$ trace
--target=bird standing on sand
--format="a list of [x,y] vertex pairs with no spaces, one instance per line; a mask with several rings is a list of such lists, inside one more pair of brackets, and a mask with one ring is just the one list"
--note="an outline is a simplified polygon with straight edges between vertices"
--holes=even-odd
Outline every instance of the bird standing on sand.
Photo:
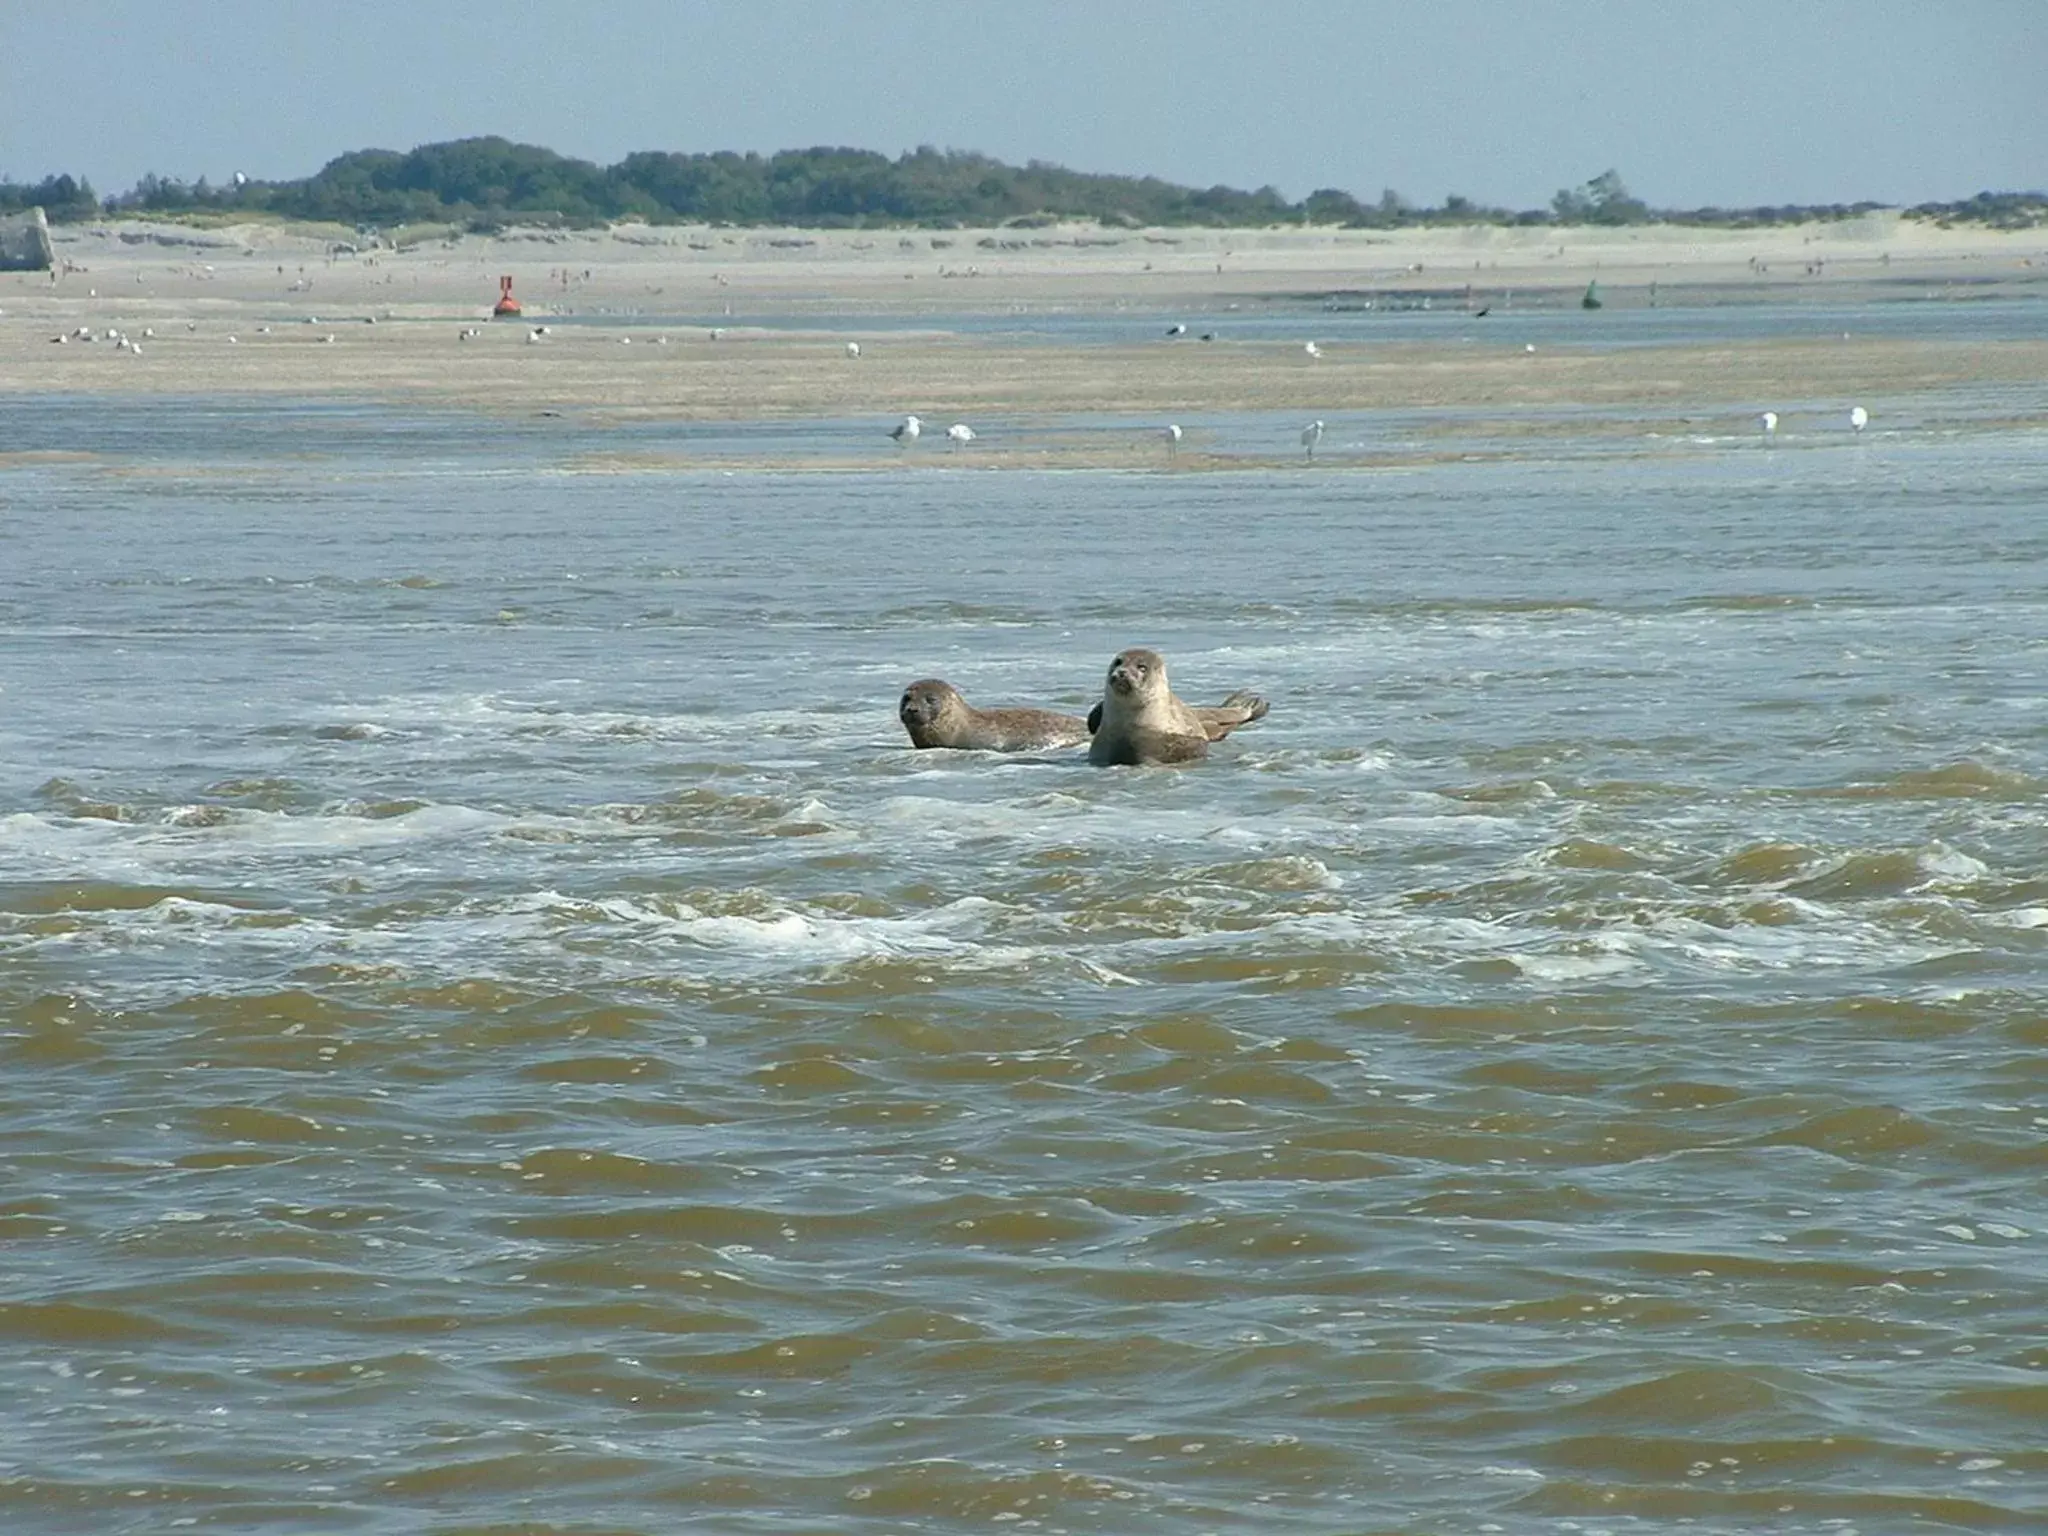
[[1170,337],[1177,337],[1185,335],[1187,331],[1186,323],[1177,322],[1168,328],[1166,335]]
[[1760,414],[1758,419],[1761,431],[1767,440],[1774,438],[1778,428],[1779,419],[1777,413],[1767,410]]
[[1308,424],[1300,433],[1300,440],[1304,446],[1307,458],[1312,459],[1315,449],[1325,431],[1325,424],[1320,418]]
[[946,435],[956,449],[975,440],[976,434],[971,427],[963,423],[955,423],[948,428]]
[[1867,410],[1860,405],[1851,408],[1849,415],[1849,422],[1853,432],[1860,435],[1865,429],[1868,423],[1869,417]]
[[907,447],[915,443],[921,434],[922,425],[920,419],[914,414],[908,416],[888,434],[902,447]]
[[859,343],[855,341],[848,341],[845,346],[845,353],[850,358],[858,358],[861,354],[861,348]]
[[1170,457],[1177,456],[1177,452],[1184,435],[1183,430],[1179,424],[1175,423],[1167,426],[1164,433],[1166,440]]
[[1304,345],[1304,350],[1307,356],[1312,359],[1320,358],[1323,354],[1318,344],[1313,340],[1309,340]]

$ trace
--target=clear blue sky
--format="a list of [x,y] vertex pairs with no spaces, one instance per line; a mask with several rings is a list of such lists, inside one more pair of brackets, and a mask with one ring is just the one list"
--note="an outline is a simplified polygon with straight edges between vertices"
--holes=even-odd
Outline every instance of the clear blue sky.
[[1372,199],[1387,186],[1428,204],[1454,192],[1488,203],[1530,208],[1612,166],[1652,205],[1925,200],[2048,187],[2048,3],[2034,0],[1260,0],[724,0],[566,0],[444,5],[433,0],[0,0],[0,176],[28,181],[59,170],[88,176],[101,194],[128,189],[146,171],[179,178],[304,177],[341,152],[495,133],[607,164],[634,150],[763,150],[839,143],[895,154],[923,143],[1203,185],[1275,186],[1292,198],[1329,185]]

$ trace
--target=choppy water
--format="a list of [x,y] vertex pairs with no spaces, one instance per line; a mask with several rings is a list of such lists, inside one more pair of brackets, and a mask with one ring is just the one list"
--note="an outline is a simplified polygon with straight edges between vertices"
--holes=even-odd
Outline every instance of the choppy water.
[[[757,473],[567,473],[607,433],[333,407],[56,401],[7,407],[15,443],[85,453],[0,472],[0,1529],[40,1532],[889,1532],[1008,1525],[1041,1532],[2024,1530],[2048,1518],[2048,815],[2048,439],[1902,406],[1867,441],[1566,434],[1497,461],[1347,471],[1343,448],[1407,430],[1399,419],[1335,421],[1316,470],[1102,473],[803,472],[805,433],[729,427]],[[978,700],[1086,705],[1113,650],[1155,644],[1191,700],[1256,686],[1274,710],[1186,773],[909,751],[891,713],[903,681],[938,673]],[[1244,418],[1207,428],[1250,441],[1292,426]]]

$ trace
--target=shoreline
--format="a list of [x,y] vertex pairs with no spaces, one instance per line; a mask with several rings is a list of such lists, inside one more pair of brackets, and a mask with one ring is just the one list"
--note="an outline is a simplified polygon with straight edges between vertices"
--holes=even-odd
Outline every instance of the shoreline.
[[1232,303],[1304,304],[1373,296],[1515,296],[1523,305],[1572,302],[1594,281],[1617,308],[1665,297],[1674,302],[1859,302],[1882,292],[2048,293],[2048,232],[1937,227],[1888,213],[1835,222],[1740,231],[1657,225],[1565,228],[1482,226],[1381,231],[1322,228],[1114,230],[1069,223],[1035,230],[873,231],[620,225],[594,231],[518,230],[367,248],[339,227],[258,224],[208,228],[137,220],[58,227],[53,234],[63,275],[5,274],[0,287],[20,300],[126,296],[170,299],[380,304],[417,317],[474,318],[489,314],[499,275],[511,275],[523,303],[536,313],[663,311],[720,314],[735,304],[776,317],[829,306],[834,315],[997,312],[1014,303],[1217,309]]
[[[506,417],[562,410],[599,422],[847,418],[1153,417],[1269,411],[1328,415],[1351,410],[1581,407],[1726,416],[1759,408],[1934,393],[1976,383],[2048,387],[2048,341],[1815,336],[1599,346],[1518,344],[1479,309],[1546,315],[1565,339],[1586,283],[1597,281],[1608,308],[1861,305],[2048,298],[2048,231],[1945,230],[1876,215],[1839,224],[1760,231],[1471,229],[1398,231],[1282,230],[895,232],[614,228],[590,233],[530,232],[350,255],[282,225],[209,230],[141,223],[65,227],[58,246],[64,274],[0,274],[0,394],[271,396],[444,405]],[[1365,316],[1368,305],[1414,308],[1440,294],[1459,323],[1423,336]],[[1217,344],[1164,338],[1165,317],[1217,316]],[[518,322],[487,319],[503,274],[528,311]],[[1321,358],[1305,359],[1302,340],[1329,314]],[[1057,315],[1095,326],[1082,340],[1044,323]],[[129,337],[140,353],[110,344],[109,330]],[[1019,248],[981,248],[999,235]]]

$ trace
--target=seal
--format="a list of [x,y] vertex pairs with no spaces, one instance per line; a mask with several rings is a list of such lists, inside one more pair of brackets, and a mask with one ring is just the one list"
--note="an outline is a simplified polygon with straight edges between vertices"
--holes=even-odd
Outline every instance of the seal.
[[1201,718],[1172,693],[1164,658],[1149,649],[1135,648],[1118,653],[1108,669],[1099,722],[1090,745],[1090,762],[1098,766],[1133,765],[1176,765],[1200,760],[1208,754],[1209,734]]
[[[941,679],[922,679],[907,686],[899,703],[899,718],[916,748],[945,748],[1010,752],[1036,751],[1086,743],[1099,727],[1103,706],[1098,702],[1085,719],[1046,709],[1023,707],[975,709],[954,686]],[[1192,707],[1208,741],[1221,740],[1232,731],[1266,716],[1269,702],[1254,692],[1240,689],[1217,705]]]
[[[1269,703],[1261,696],[1248,690],[1240,690],[1228,696],[1217,706],[1190,706],[1192,712],[1202,724],[1207,739],[1212,743],[1223,739],[1236,729],[1265,717],[1269,711]],[[1091,736],[1099,729],[1103,711],[1103,704],[1099,702],[1091,708],[1086,724]]]
[[1089,739],[1089,722],[1077,717],[1037,708],[975,709],[951,684],[939,679],[924,679],[908,684],[899,703],[899,718],[909,734],[914,747],[1019,752],[1077,745]]

